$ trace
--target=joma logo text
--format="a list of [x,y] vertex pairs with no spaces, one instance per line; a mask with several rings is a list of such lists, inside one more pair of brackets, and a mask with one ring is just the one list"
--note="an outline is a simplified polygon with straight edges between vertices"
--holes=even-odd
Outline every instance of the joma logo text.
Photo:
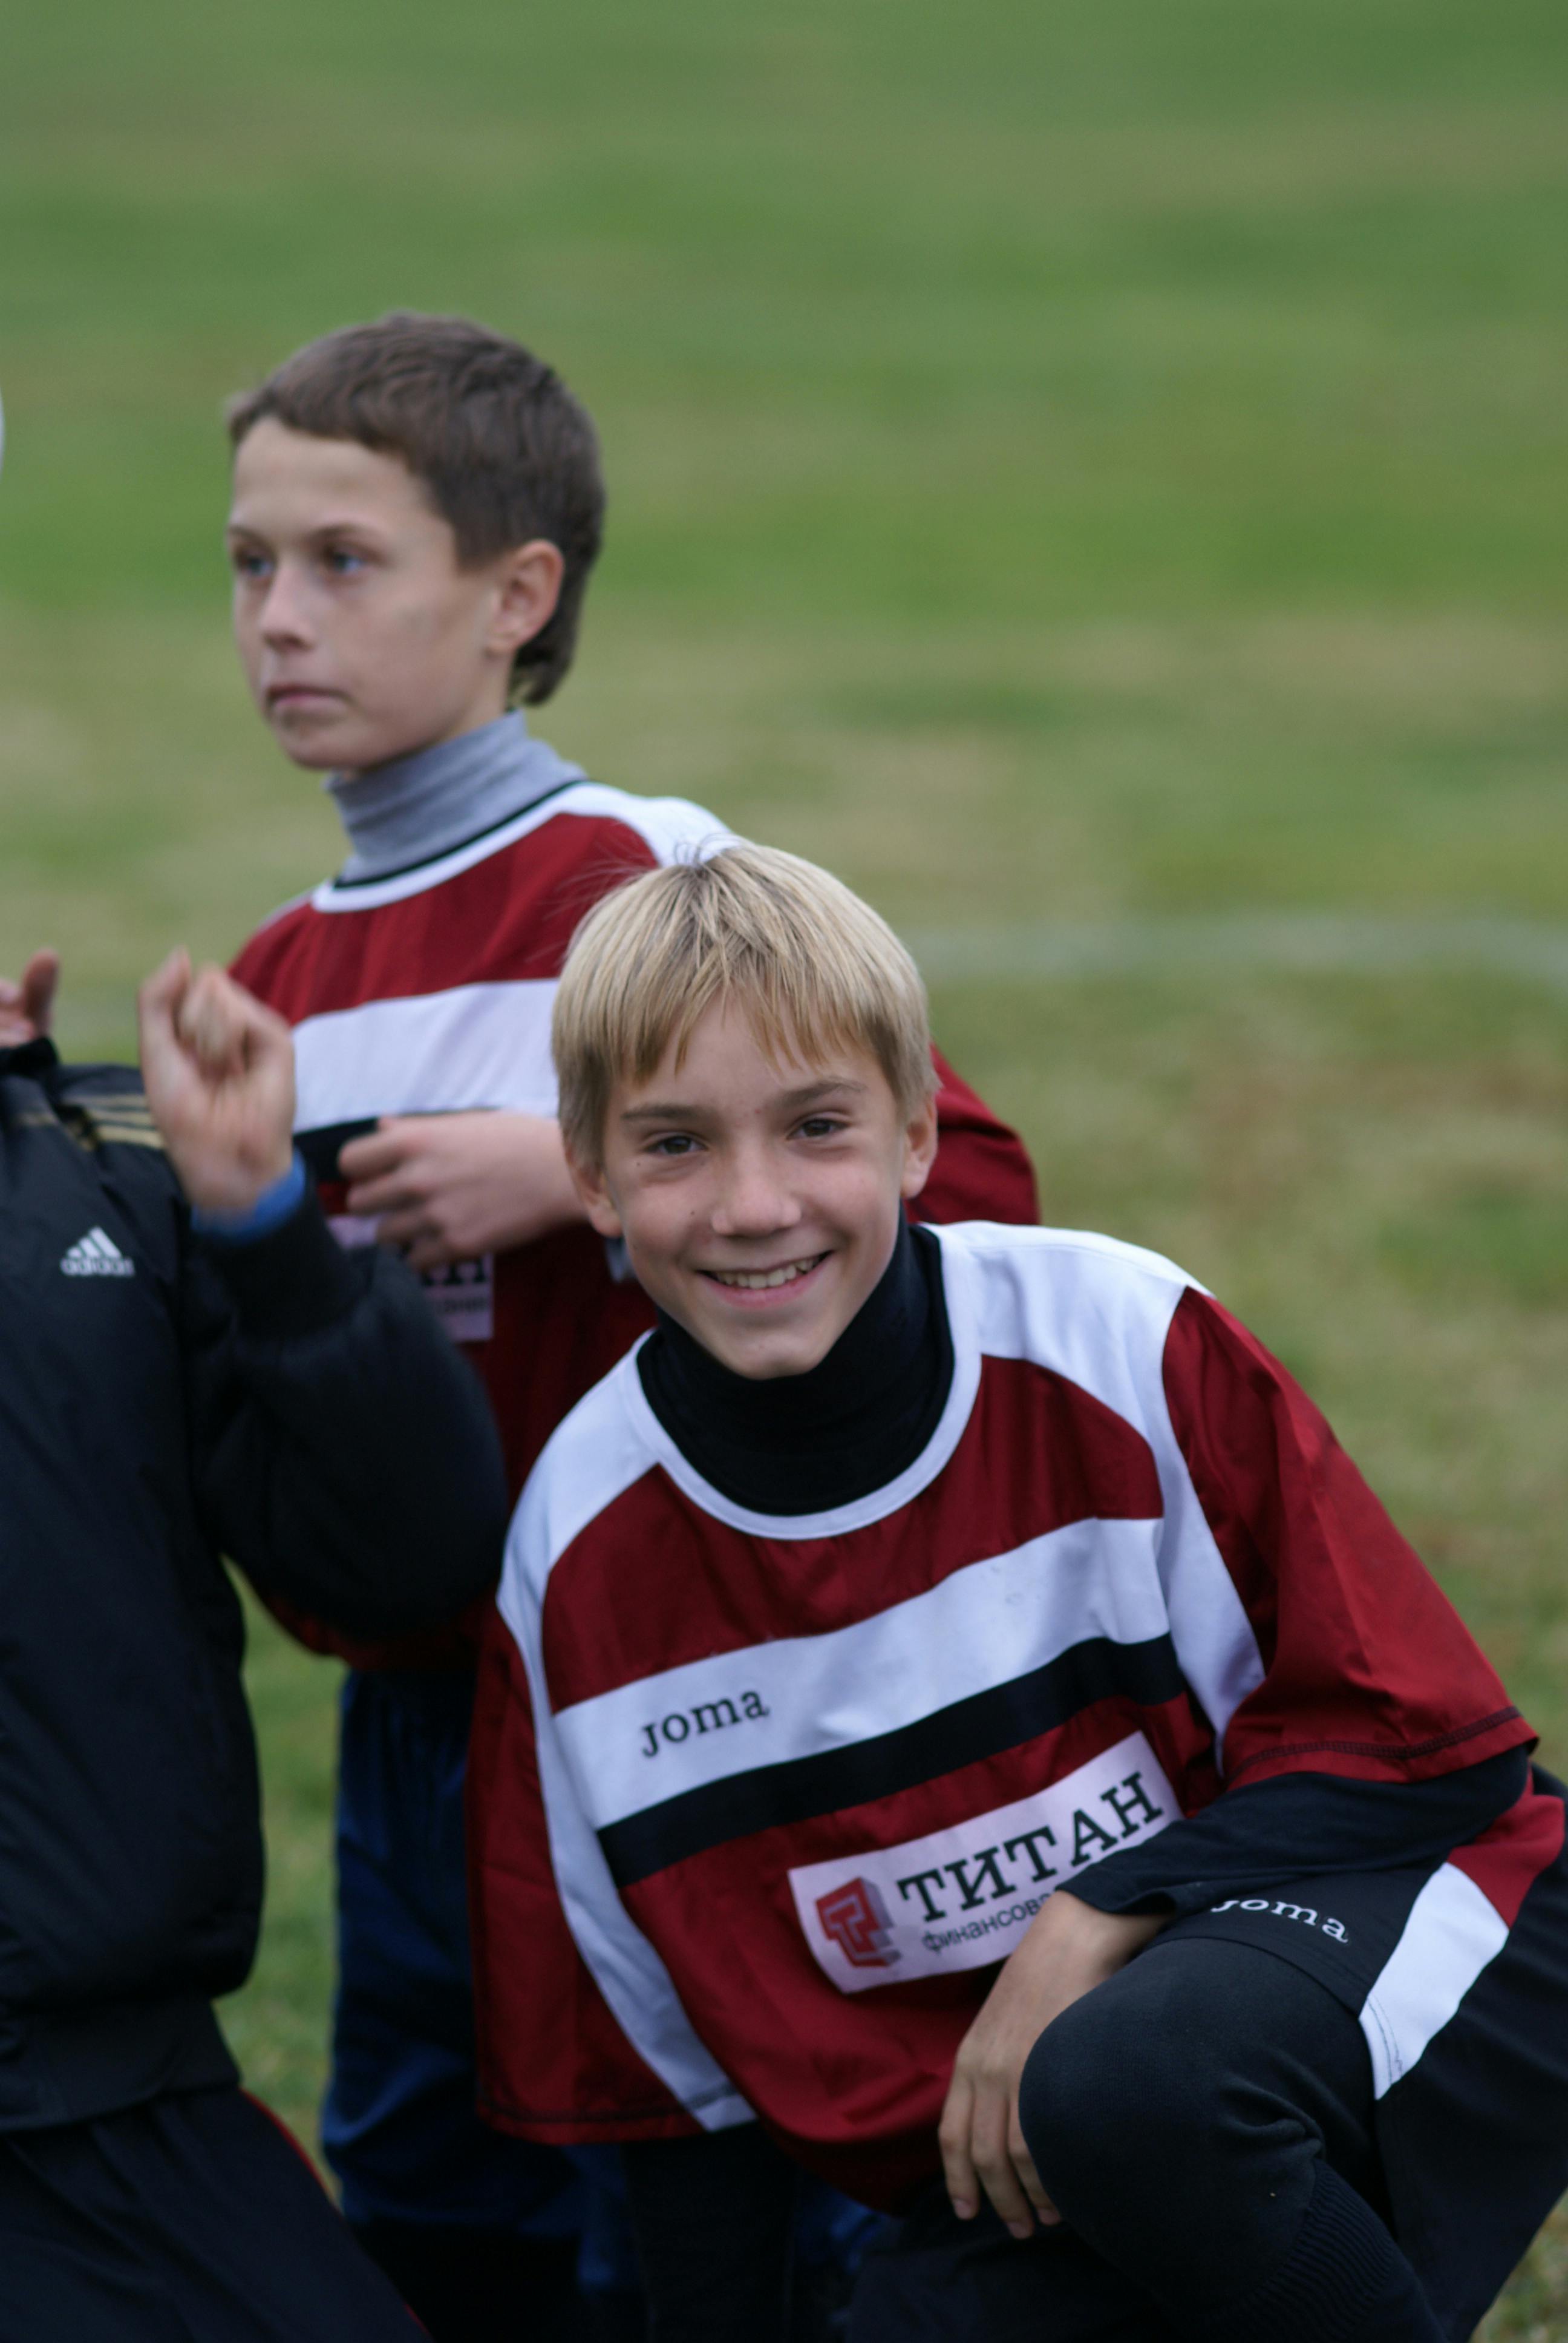
[[1315,1907],[1306,1907],[1292,1902],[1261,1897],[1251,1897],[1244,1899],[1231,1898],[1209,1908],[1216,1914],[1234,1910],[1256,1914],[1266,1914],[1320,1929],[1323,1936],[1339,1942],[1349,1942],[1348,1932],[1340,1919],[1331,1916],[1321,1919]]
[[678,1746],[690,1738],[768,1716],[771,1713],[756,1691],[742,1691],[738,1701],[725,1696],[711,1702],[697,1704],[689,1712],[676,1712],[654,1723],[645,1724],[640,1729],[645,1738],[641,1753],[648,1759],[658,1756],[661,1744]]

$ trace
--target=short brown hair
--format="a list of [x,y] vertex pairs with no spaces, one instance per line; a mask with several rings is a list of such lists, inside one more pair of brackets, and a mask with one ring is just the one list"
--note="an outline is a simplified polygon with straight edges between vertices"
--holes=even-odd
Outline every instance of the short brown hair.
[[376,321],[340,328],[297,350],[256,388],[233,398],[226,410],[229,436],[236,447],[264,417],[316,437],[348,439],[400,457],[454,531],[459,563],[475,567],[537,537],[556,544],[566,564],[558,606],[546,626],[517,652],[512,672],[512,699],[532,704],[547,700],[570,668],[588,575],[602,543],[605,495],[597,438],[590,417],[555,372],[523,347],[466,318],[394,312]]
[[579,1162],[599,1161],[610,1095],[617,1080],[647,1081],[672,1047],[678,1067],[699,1020],[715,1005],[738,1005],[769,1056],[821,1060],[834,1044],[865,1051],[877,1061],[906,1119],[929,1103],[936,1089],[925,989],[911,956],[879,915],[828,871],[778,850],[731,842],[708,856],[648,871],[602,899],[578,929],[560,980],[551,1024],[563,1139]]

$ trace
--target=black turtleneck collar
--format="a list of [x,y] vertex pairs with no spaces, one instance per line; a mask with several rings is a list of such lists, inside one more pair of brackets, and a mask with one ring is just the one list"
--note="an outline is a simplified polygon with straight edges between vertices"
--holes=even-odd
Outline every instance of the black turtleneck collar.
[[665,1313],[637,1357],[642,1390],[663,1429],[705,1480],[729,1500],[755,1512],[785,1516],[812,1513],[852,1503],[891,1483],[914,1462],[931,1438],[948,1398],[953,1366],[938,1241],[929,1231],[902,1224],[886,1271],[866,1302],[823,1361],[802,1375],[756,1380],[726,1369]]

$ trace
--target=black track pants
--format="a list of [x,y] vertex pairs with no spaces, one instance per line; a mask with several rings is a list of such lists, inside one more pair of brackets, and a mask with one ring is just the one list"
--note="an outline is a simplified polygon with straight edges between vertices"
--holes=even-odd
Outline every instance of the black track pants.
[[0,2134],[0,2343],[417,2343],[419,2329],[387,2281],[360,2250],[304,2158],[270,2117],[236,2087],[166,2097],[107,2117],[62,2127]]
[[869,2258],[856,2301],[852,2343],[1442,2343],[1439,2330],[1382,2218],[1369,2056],[1356,2019],[1317,1981],[1266,1952],[1211,1941],[1157,1945],[1068,2011],[1041,2036],[1024,2071],[1020,2115],[1033,2160],[1065,2223],[1019,2244],[990,2212],[962,2226],[934,2187],[884,2251]]
[[[1026,2068],[1020,2111],[1036,2163],[1066,2222],[1020,2245],[989,2210],[960,2225],[936,2182],[863,2267],[850,2311],[849,2343],[1442,2343],[1438,2328],[1382,2217],[1369,2055],[1357,2021],[1322,1985],[1271,1954],[1220,1941],[1161,1942],[1063,2015],[1042,2036]],[[762,2135],[749,2129],[629,2151],[632,2207],[659,2337],[686,2343],[773,2343],[786,2334],[789,2167]]]
[[1438,2331],[1382,2218],[1370,2059],[1358,2022],[1323,1986],[1271,1953],[1209,1940],[1157,1945],[1049,2027],[1029,2060],[1020,2091],[1020,2121],[1042,2181],[1076,2236],[1158,2308],[1153,2328],[1216,2343],[1243,2343],[1262,2331],[1284,2343],[1436,2343]]

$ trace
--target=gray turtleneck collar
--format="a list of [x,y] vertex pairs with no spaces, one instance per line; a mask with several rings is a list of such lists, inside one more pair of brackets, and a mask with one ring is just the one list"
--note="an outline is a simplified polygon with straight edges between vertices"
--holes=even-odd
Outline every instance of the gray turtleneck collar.
[[558,788],[587,779],[581,769],[559,757],[548,744],[531,738],[521,711],[515,711],[452,739],[358,773],[330,775],[325,785],[336,802],[353,850],[337,881],[347,885],[383,879],[427,862],[512,819]]

